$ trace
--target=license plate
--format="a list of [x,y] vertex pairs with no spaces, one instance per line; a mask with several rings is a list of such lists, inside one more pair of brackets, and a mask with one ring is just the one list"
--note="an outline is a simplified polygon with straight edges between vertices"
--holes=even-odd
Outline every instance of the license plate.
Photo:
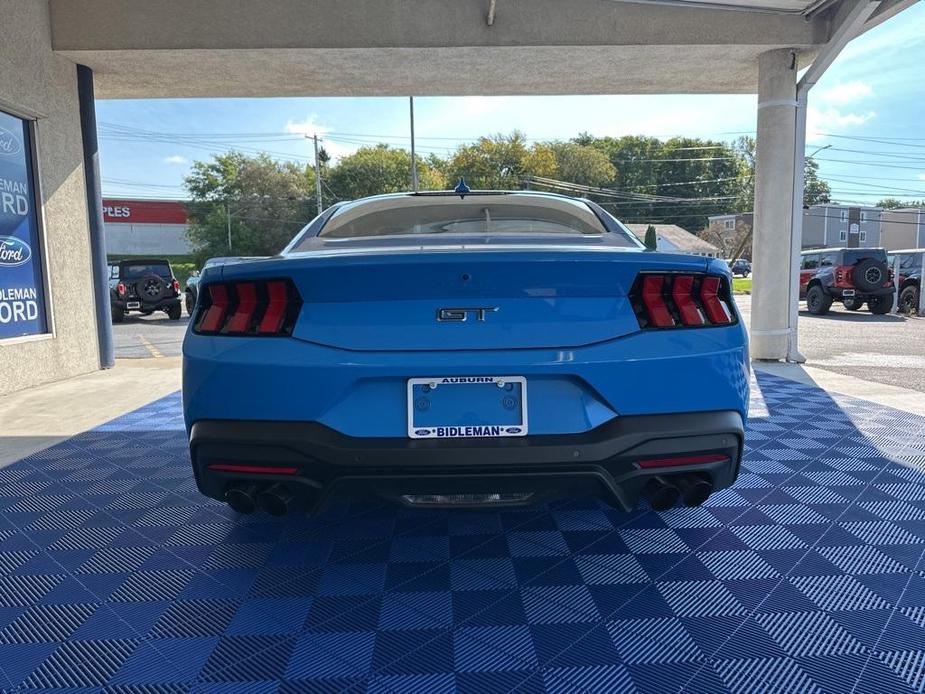
[[140,302],[136,301],[130,301],[126,303],[126,305],[128,309],[139,309],[141,305]]
[[514,437],[527,435],[527,386],[525,377],[513,376],[494,376],[474,377],[461,377],[409,378],[407,385],[408,437],[413,438],[455,438]]
[[855,296],[856,292],[856,290],[850,289],[847,289],[843,290],[843,297],[851,297]]

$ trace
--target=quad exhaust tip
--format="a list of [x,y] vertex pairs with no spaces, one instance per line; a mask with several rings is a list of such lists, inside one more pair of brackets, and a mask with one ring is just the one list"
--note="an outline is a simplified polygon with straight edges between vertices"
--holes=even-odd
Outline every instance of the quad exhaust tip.
[[694,507],[702,505],[708,498],[713,490],[713,483],[701,475],[691,474],[690,475],[658,476],[652,477],[645,488],[652,509],[659,513],[674,507],[680,499],[686,507]]
[[261,510],[273,516],[282,516],[286,514],[293,499],[293,494],[283,485],[278,483],[272,485],[261,492],[257,498],[257,503]]
[[663,476],[654,476],[649,480],[646,490],[651,507],[657,512],[665,511],[675,506],[680,497],[680,492],[677,486]]
[[675,482],[680,492],[684,505],[688,507],[694,507],[699,506],[704,503],[713,491],[713,484],[700,475],[686,475],[684,476],[679,476]]
[[225,501],[235,512],[243,514],[249,514],[254,512],[257,506],[256,497],[258,490],[255,484],[234,484],[228,488],[223,496]]

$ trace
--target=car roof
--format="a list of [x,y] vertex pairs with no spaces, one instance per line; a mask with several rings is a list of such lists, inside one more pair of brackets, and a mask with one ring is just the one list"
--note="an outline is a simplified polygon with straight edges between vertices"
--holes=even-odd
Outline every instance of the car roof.
[[122,259],[122,260],[113,262],[112,264],[127,264],[131,265],[154,264],[165,264],[169,265],[169,261],[164,258],[134,258],[130,259]]
[[[885,249],[881,247],[870,247],[872,248],[864,247],[853,248],[843,247],[837,247],[833,248],[818,248],[801,251],[801,255],[804,255],[814,253],[832,252],[853,251],[885,251]],[[897,251],[888,251],[894,253]]]

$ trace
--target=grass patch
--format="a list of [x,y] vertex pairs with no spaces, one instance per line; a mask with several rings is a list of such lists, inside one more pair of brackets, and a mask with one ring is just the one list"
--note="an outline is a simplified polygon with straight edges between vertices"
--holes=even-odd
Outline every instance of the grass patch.
[[752,277],[746,278],[733,278],[733,294],[751,294],[752,288]]

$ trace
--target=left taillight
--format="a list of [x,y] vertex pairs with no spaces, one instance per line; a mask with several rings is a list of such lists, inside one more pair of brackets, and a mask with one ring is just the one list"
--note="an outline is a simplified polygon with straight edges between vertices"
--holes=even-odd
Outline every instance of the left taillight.
[[199,303],[196,310],[193,331],[200,334],[239,336],[253,336],[270,337],[291,335],[302,305],[301,297],[290,279],[270,279],[212,283],[201,288]]
[[124,283],[120,282],[119,282],[117,286],[117,291],[118,295],[123,296],[125,295],[126,291],[126,287]]
[[663,329],[668,328],[690,328],[729,325],[738,321],[733,307],[728,279],[724,276],[701,273],[667,272],[645,272],[638,275],[629,293],[630,301],[641,328]]

